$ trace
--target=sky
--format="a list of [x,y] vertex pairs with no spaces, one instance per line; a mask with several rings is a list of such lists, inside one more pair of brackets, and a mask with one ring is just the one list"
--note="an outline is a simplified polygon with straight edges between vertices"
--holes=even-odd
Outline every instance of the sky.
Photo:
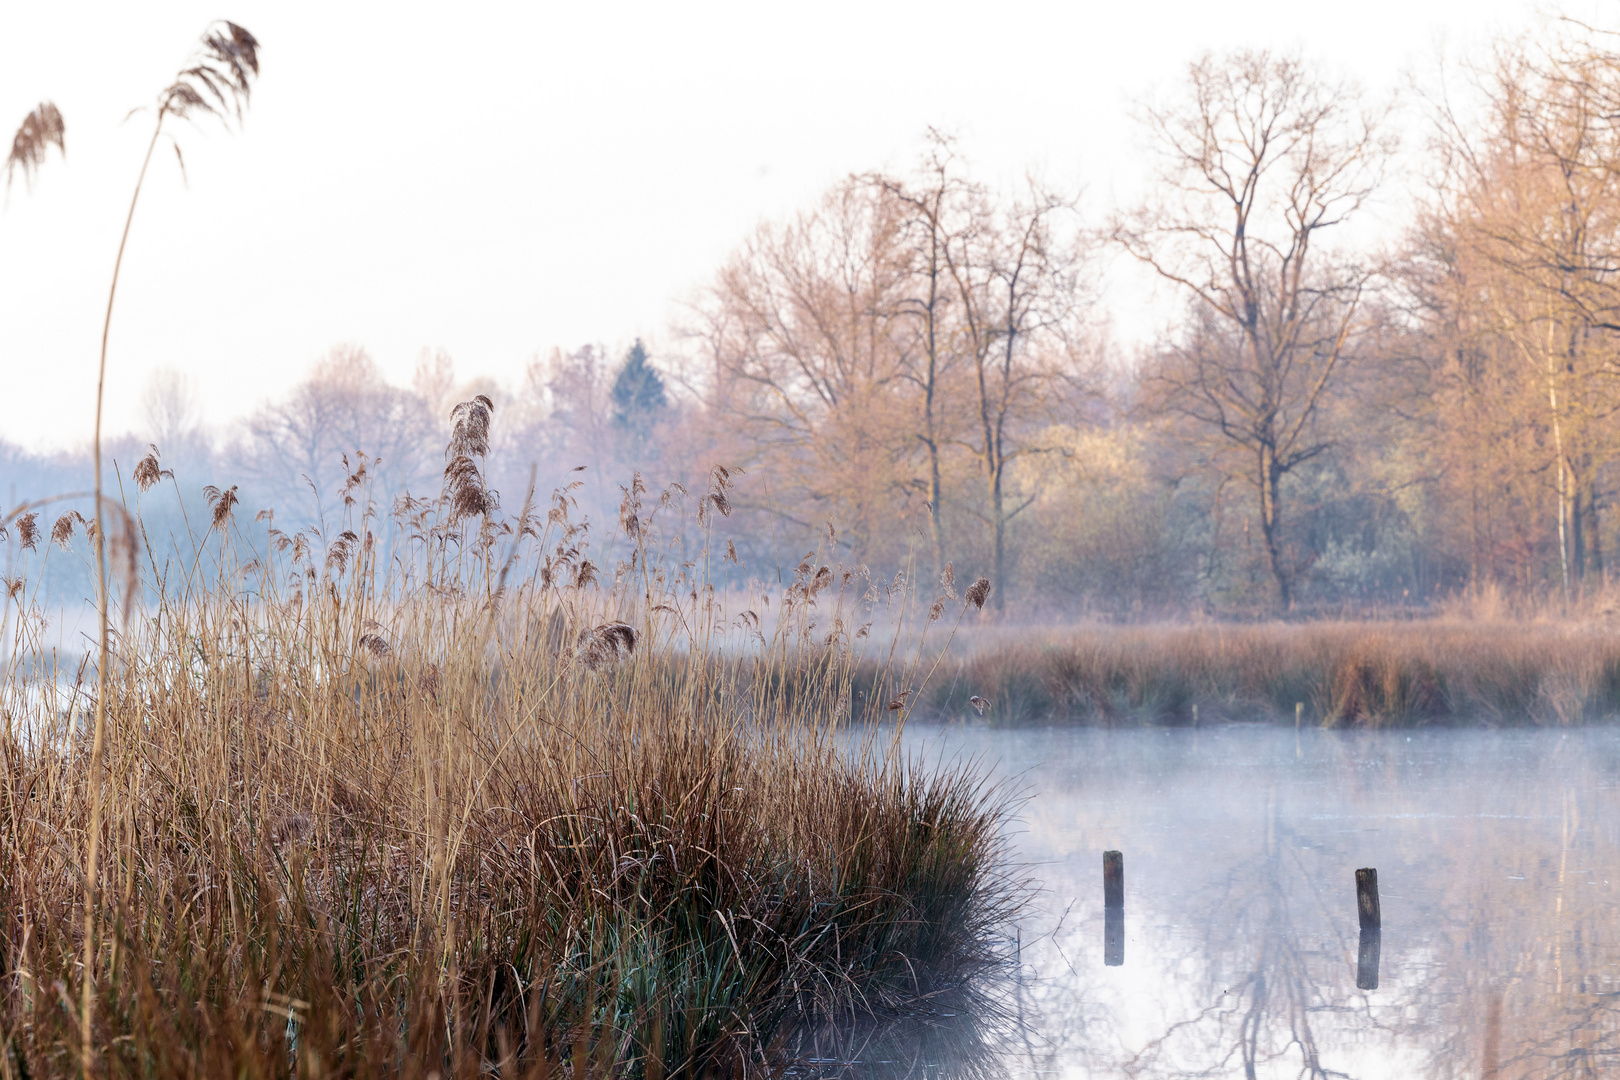
[[[671,328],[722,261],[758,223],[804,208],[847,173],[910,165],[929,125],[952,132],[979,179],[1010,185],[1029,171],[1075,191],[1096,221],[1139,198],[1152,164],[1132,104],[1173,92],[1189,61],[1208,49],[1298,49],[1329,73],[1357,78],[1371,94],[1389,93],[1442,50],[1480,50],[1495,33],[1531,26],[1538,9],[1506,0],[1375,0],[1339,5],[1286,2],[985,2],[761,4],[386,4],[168,0],[164,3],[0,4],[0,124],[8,134],[38,100],[54,100],[67,120],[67,158],[51,157],[32,186],[15,185],[0,217],[0,438],[43,452],[82,446],[92,429],[97,358],[111,268],[153,115],[129,111],[153,101],[214,17],[240,22],[261,40],[263,71],[242,127],[176,125],[186,170],[161,148],[136,210],[108,345],[107,432],[139,430],[141,392],[157,368],[189,375],[210,423],[222,430],[291,386],[334,344],[363,344],[392,381],[407,383],[424,349],[447,349],[462,376],[489,375],[514,385],[536,354],[596,341],[621,350],[639,335],[658,349],[674,347]],[[1139,272],[1110,264],[1104,300],[1124,341],[1151,337],[1165,304]]]

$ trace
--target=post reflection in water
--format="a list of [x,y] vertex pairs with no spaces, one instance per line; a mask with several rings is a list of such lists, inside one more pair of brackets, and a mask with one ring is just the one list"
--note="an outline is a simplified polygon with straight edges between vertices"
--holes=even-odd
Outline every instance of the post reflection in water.
[[1104,966],[1122,966],[1124,962],[1124,913],[1122,907],[1106,907],[1104,926]]
[[[1045,889],[1024,926],[1022,977],[1012,990],[1011,1033],[980,1074],[1087,1077],[1419,1077],[1440,1080],[1620,1076],[1620,730],[1302,733],[1297,754],[1294,731],[1205,727],[1197,733],[1166,731],[918,729],[906,736],[933,751],[973,755],[1025,780],[1031,793],[1013,849]],[[1096,890],[1096,852],[1106,845],[1132,853],[1131,966],[1123,967],[1124,909],[1103,904]],[[1359,927],[1357,897],[1346,887],[1356,868],[1378,867],[1391,934],[1387,957],[1379,929]]]
[[1123,854],[1116,849],[1103,852],[1104,910],[1104,966],[1122,966],[1124,961],[1124,920],[1123,915],[1124,893]]
[[1356,985],[1359,990],[1374,990],[1378,988],[1381,944],[1381,931],[1376,928],[1363,928],[1360,932],[1358,953]]

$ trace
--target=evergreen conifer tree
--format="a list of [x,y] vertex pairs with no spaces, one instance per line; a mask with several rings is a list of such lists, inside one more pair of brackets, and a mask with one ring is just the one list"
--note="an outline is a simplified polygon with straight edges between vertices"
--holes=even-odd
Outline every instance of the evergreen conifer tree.
[[629,351],[613,385],[611,393],[614,410],[614,423],[622,428],[644,430],[648,422],[654,420],[667,406],[664,383],[657,371],[649,362],[648,354],[641,340],[637,339]]

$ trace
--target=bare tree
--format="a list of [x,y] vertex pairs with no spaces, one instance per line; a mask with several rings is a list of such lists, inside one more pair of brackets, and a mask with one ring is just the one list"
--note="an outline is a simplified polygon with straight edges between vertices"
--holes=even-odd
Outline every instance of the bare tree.
[[611,367],[605,346],[586,344],[570,353],[554,348],[543,366],[537,361],[531,365],[528,376],[532,396],[539,395],[548,405],[546,449],[554,460],[569,466],[584,464],[592,468],[601,480],[607,465],[613,461],[615,433],[611,423]]
[[898,307],[915,321],[916,345],[901,376],[915,384],[921,399],[921,430],[915,435],[926,451],[928,510],[937,574],[948,562],[944,512],[943,455],[955,427],[948,419],[947,382],[954,373],[960,327],[952,319],[956,292],[951,271],[953,246],[963,242],[975,209],[986,203],[982,189],[961,177],[953,139],[933,129],[929,131],[929,150],[914,178],[902,179],[877,173],[867,180],[901,207],[897,254],[906,270]]
[[912,334],[900,310],[905,268],[897,255],[898,206],[870,184],[851,179],[830,192],[817,208],[784,224],[763,225],[721,271],[704,306],[701,336],[713,374],[711,398],[719,420],[744,451],[742,463],[755,473],[756,489],[773,493],[754,508],[805,531],[819,531],[831,519],[852,542],[875,543],[903,516],[917,444],[906,416],[907,356]]
[[338,346],[283,400],[266,406],[248,421],[248,440],[242,464],[280,510],[319,520],[337,510],[336,491],[344,456],[363,453],[375,463],[372,471],[381,494],[431,487],[439,470],[437,429],[425,403],[414,393],[388,384],[368,354],[359,346]]
[[1434,101],[1439,166],[1434,203],[1420,226],[1451,256],[1446,277],[1469,282],[1467,289],[1450,289],[1443,319],[1470,325],[1477,339],[1495,342],[1485,355],[1501,354],[1524,366],[1524,373],[1497,372],[1498,380],[1526,391],[1499,403],[1509,415],[1546,433],[1527,466],[1551,481],[1560,586],[1566,600],[1590,567],[1601,570],[1598,474],[1620,448],[1602,434],[1603,424],[1620,406],[1614,390],[1615,330],[1620,329],[1620,125],[1620,63],[1586,32],[1564,32],[1545,51],[1522,45],[1500,51],[1479,85],[1486,108],[1482,124],[1465,124],[1444,94]]
[[202,418],[192,378],[173,369],[163,368],[151,372],[141,398],[142,416],[148,436],[166,451],[192,442],[196,437]]
[[1254,486],[1258,515],[1280,603],[1293,603],[1295,570],[1283,539],[1283,481],[1291,472],[1327,451],[1332,439],[1313,424],[1348,350],[1360,303],[1375,271],[1324,247],[1324,234],[1360,209],[1378,184],[1392,145],[1378,132],[1379,113],[1364,108],[1354,87],[1314,79],[1301,58],[1242,51],[1219,59],[1207,56],[1190,66],[1187,101],[1177,108],[1149,110],[1147,118],[1165,156],[1164,199],[1117,223],[1112,236],[1126,251],[1187,292],[1202,313],[1227,332],[1203,337],[1226,346],[1210,350],[1197,340],[1159,375],[1166,405],[1213,433],[1247,460],[1242,472]]
[[1068,201],[1032,183],[1028,199],[1002,210],[982,206],[974,223],[946,247],[947,266],[957,297],[965,366],[965,396],[974,416],[973,431],[958,440],[975,458],[985,487],[986,508],[983,514],[989,532],[993,579],[999,587],[992,595],[995,611],[1003,610],[1007,579],[1007,532],[1010,522],[1036,501],[1032,493],[1009,503],[1009,469],[1022,457],[1057,450],[1039,439],[1045,408],[1062,395],[1066,362],[1073,354],[1068,347],[1081,297],[1081,249],[1059,235],[1059,217],[1071,208]]
[[[1444,97],[1436,102],[1435,117],[1441,135],[1438,150],[1451,176],[1472,188],[1454,192],[1478,209],[1480,233],[1494,242],[1493,261],[1537,291],[1552,293],[1583,324],[1608,332],[1620,331],[1620,54],[1615,53],[1613,37],[1565,19],[1553,39],[1541,48],[1522,43],[1498,52],[1494,66],[1483,79],[1488,112],[1480,131],[1471,131]],[[1493,181],[1508,186],[1499,192],[1488,186]]]

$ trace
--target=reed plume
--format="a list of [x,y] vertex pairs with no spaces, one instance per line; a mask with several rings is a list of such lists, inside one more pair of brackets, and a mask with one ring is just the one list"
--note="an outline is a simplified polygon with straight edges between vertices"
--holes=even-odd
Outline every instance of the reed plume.
[[446,449],[446,457],[452,459],[456,457],[487,457],[489,450],[488,434],[494,406],[490,398],[481,394],[468,401],[460,402],[452,409],[452,433]]
[[159,127],[165,114],[185,119],[205,116],[241,120],[250,101],[253,84],[259,73],[259,42],[248,30],[232,22],[220,21],[207,29],[202,36],[200,46],[192,61],[159,96]]
[[639,636],[633,627],[621,621],[615,621],[591,628],[584,629],[580,632],[575,652],[576,657],[587,668],[594,671],[611,665],[634,654]]
[[982,610],[985,602],[991,591],[991,583],[988,578],[980,577],[966,590],[965,601],[977,610]]
[[620,526],[626,536],[632,543],[639,542],[644,533],[643,520],[640,515],[642,507],[642,497],[645,493],[645,485],[639,470],[634,472],[629,486],[620,485],[623,495],[620,506],[619,517]]
[[340,577],[346,573],[353,558],[360,539],[353,530],[344,530],[328,549],[325,565],[328,575],[332,577]]
[[385,657],[391,654],[393,650],[388,641],[375,632],[362,634],[358,642],[361,649],[376,657]]
[[17,516],[15,523],[19,545],[25,550],[36,550],[39,539],[39,532],[36,512],[30,511]]
[[75,525],[88,528],[89,524],[80,512],[72,509],[58,517],[51,530],[51,541],[64,550],[71,550],[71,542]]
[[699,502],[698,515],[700,524],[708,524],[710,507],[724,516],[730,516],[732,505],[727,491],[734,483],[733,472],[742,473],[741,468],[729,469],[722,465],[716,465],[711,469],[708,491]]
[[133,472],[133,477],[140,491],[144,492],[149,490],[163,479],[173,479],[173,471],[160,468],[160,454],[155,444],[149,444],[148,453],[138,461]]
[[37,513],[29,512],[20,516],[17,521],[18,537],[21,547],[26,550],[36,550],[39,538],[39,532],[37,524]]
[[445,452],[447,463],[443,475],[442,499],[449,505],[449,524],[454,527],[469,517],[485,517],[499,507],[499,494],[489,487],[474,458],[485,458],[489,452],[489,432],[494,406],[490,398],[481,394],[468,401],[458,403],[452,410],[452,428]]
[[498,507],[498,495],[486,486],[483,476],[471,456],[459,455],[452,458],[444,471],[443,496],[449,507],[449,523],[455,526],[470,517],[479,517],[491,512]]
[[30,187],[34,177],[44,162],[49,148],[53,145],[65,156],[65,126],[61,113],[53,103],[47,101],[41,103],[25,117],[15,133],[11,150],[6,161],[6,185],[8,194],[19,171]]
[[228,521],[234,508],[239,502],[236,484],[224,490],[209,484],[203,489],[203,493],[211,509],[211,527],[216,530],[222,528]]

